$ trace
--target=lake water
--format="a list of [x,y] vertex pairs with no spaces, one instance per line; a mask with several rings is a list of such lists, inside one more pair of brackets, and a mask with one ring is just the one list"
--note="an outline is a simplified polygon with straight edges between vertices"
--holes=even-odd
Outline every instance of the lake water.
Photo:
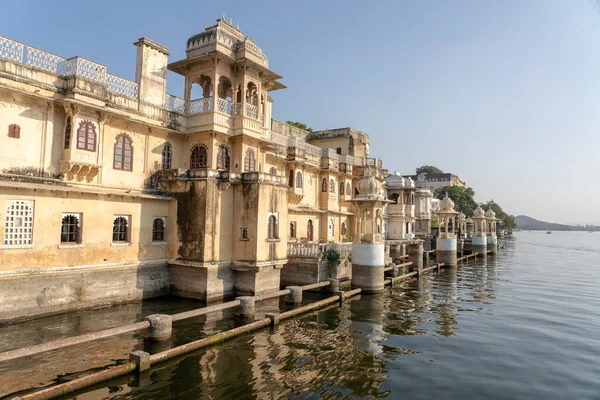
[[[600,233],[572,232],[519,232],[499,244],[505,244],[498,258],[426,275],[387,289],[383,295],[364,295],[343,305],[284,322],[274,331],[267,329],[158,365],[138,381],[125,377],[93,387],[76,395],[78,399],[193,399],[357,398],[456,399],[476,398],[499,399],[600,399]],[[42,387],[86,374],[96,369],[122,362],[133,349],[155,352],[236,326],[228,311],[175,323],[172,341],[160,344],[145,343],[141,334],[128,334],[0,365],[0,396],[13,394],[32,386]],[[0,328],[0,351],[135,321],[153,312],[176,312],[197,307],[198,303],[176,299],[161,299],[140,304],[61,315]],[[260,304],[257,317],[285,306],[276,301]],[[321,294],[305,297],[306,302],[315,301]]]

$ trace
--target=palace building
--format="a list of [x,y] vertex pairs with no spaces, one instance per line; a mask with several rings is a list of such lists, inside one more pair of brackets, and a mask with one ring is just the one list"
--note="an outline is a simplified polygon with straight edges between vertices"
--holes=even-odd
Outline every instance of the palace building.
[[[308,132],[273,119],[271,93],[285,88],[262,50],[236,26],[222,18],[187,40],[184,59],[169,62],[169,49],[144,37],[134,43],[137,52],[135,82],[109,74],[106,66],[80,57],[64,58],[0,36],[0,223],[0,320],[138,300],[168,293],[208,301],[236,295],[253,295],[280,289],[280,283],[305,282],[349,275],[348,267],[326,268],[321,261],[323,250],[333,247],[346,257],[357,228],[352,201],[359,181],[368,175],[382,182],[387,174],[380,159],[369,157],[369,135],[350,128]],[[166,93],[167,69],[183,76],[186,84],[182,98]],[[403,221],[398,227],[416,232],[414,207],[408,225]],[[414,202],[414,187],[402,191],[403,200]]]

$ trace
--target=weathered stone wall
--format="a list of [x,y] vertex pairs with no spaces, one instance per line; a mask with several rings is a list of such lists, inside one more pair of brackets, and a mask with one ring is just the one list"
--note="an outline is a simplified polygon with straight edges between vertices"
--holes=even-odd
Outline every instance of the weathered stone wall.
[[170,286],[170,290],[171,294],[183,297],[198,299],[206,301],[218,300],[235,295],[234,284],[234,273],[231,269],[231,264],[205,266],[185,265],[174,262],[169,266]]
[[168,268],[165,262],[149,262],[145,263],[131,263],[119,266],[98,266],[87,269],[45,270],[45,272],[14,275],[0,275],[0,322],[12,319],[28,317],[71,310],[115,304],[121,302],[131,302],[166,294],[169,290],[169,279]]

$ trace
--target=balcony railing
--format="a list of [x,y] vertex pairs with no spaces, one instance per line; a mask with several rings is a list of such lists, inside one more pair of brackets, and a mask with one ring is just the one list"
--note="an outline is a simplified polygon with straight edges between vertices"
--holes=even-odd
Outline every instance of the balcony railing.
[[213,107],[213,99],[211,98],[201,98],[203,99],[198,99],[190,101],[190,111],[189,109],[190,114],[194,114],[207,112],[212,111]]
[[169,94],[167,94],[165,100],[165,108],[171,111],[182,114],[185,113],[186,103],[187,102],[183,99]]
[[226,99],[218,98],[217,101],[217,111],[225,114],[230,115],[232,114],[232,102]]
[[248,103],[246,103],[245,112],[245,116],[255,119],[258,119],[258,107]]

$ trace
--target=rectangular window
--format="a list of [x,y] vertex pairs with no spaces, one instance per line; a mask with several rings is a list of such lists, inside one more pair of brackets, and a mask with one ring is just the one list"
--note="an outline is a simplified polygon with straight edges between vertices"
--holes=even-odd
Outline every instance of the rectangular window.
[[6,200],[6,207],[4,229],[4,234],[2,244],[4,246],[15,246],[32,247],[33,243],[33,228],[34,204],[34,200]]
[[82,240],[82,213],[63,213],[61,223],[61,243],[81,244]]
[[342,154],[342,149],[343,148],[339,147],[336,149],[336,153],[340,155]]
[[155,242],[163,242],[165,237],[165,235],[166,217],[154,217],[153,221],[152,232],[152,241]]
[[131,217],[128,215],[115,215],[113,221],[113,232],[112,241],[115,242],[127,243],[130,242],[130,229],[131,231],[130,221]]
[[248,229],[246,228],[241,228],[240,240],[248,240]]

